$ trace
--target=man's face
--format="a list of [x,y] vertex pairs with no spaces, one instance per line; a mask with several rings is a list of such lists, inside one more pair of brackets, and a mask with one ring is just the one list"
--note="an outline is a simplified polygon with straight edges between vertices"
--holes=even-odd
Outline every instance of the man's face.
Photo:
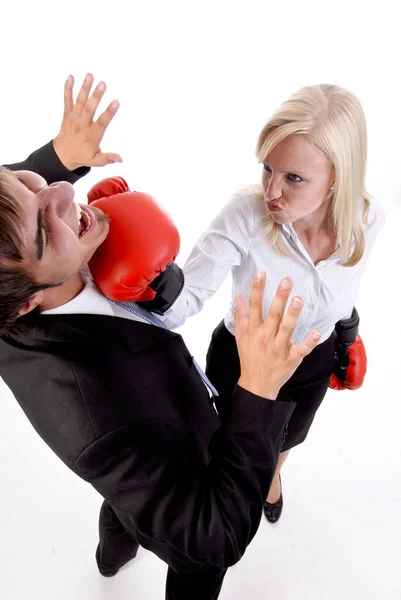
[[23,266],[38,284],[60,284],[69,280],[83,268],[106,237],[109,229],[108,218],[101,210],[83,205],[77,205],[74,201],[74,188],[67,182],[54,183],[48,187],[43,177],[28,171],[20,171],[7,175],[7,183],[12,194],[20,203],[24,213],[24,219],[21,232],[25,250]]

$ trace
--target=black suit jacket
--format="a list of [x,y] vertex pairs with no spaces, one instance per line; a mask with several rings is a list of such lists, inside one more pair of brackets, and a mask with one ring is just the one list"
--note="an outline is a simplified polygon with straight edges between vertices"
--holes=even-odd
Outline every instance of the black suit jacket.
[[39,435],[70,469],[93,486],[111,505],[126,528],[142,546],[152,551],[172,566],[181,567],[185,564],[206,563],[225,568],[239,560],[259,526],[263,504],[276,466],[284,429],[294,407],[291,403],[266,400],[237,387],[233,395],[230,418],[223,428],[181,335],[139,322],[101,315],[37,315],[33,323],[34,331],[0,339],[0,373]]
[[58,157],[54,149],[52,141],[51,141],[29,155],[28,158],[21,162],[6,165],[2,165],[14,171],[19,170],[27,170],[35,172],[42,176],[49,184],[60,181],[67,181],[73,184],[81,177],[87,174],[91,170],[87,167],[82,167],[71,172],[65,167]]
[[[0,373],[38,434],[71,470],[94,487],[110,504],[126,528],[140,544],[177,569],[208,564],[226,568],[239,560],[258,528],[264,502],[275,468],[285,427],[295,406],[290,403],[266,400],[236,387],[228,420],[223,427],[181,336],[172,332],[142,323],[116,317],[89,315],[32,315],[30,332],[0,338]],[[61,165],[51,143],[29,156],[26,162],[9,166],[14,169],[29,169],[41,173],[49,183],[62,179],[73,181],[84,173],[70,173]]]

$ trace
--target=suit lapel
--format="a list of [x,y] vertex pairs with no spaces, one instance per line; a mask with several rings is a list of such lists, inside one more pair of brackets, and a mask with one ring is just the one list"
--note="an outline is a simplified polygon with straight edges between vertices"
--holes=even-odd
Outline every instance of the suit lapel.
[[117,339],[123,339],[132,351],[139,351],[151,346],[159,344],[178,336],[179,334],[151,325],[140,322],[113,316],[88,314],[67,314],[65,315],[38,315],[26,323],[30,330],[21,334],[9,336],[14,341],[27,346],[45,345],[49,343],[68,343],[82,345],[95,345],[104,346],[112,344]]

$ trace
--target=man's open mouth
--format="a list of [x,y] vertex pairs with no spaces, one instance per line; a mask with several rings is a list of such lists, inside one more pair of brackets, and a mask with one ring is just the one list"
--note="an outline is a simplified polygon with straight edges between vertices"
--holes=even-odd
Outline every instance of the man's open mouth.
[[92,223],[91,215],[87,212],[77,204],[76,206],[78,222],[78,236],[79,238],[85,235],[90,228]]

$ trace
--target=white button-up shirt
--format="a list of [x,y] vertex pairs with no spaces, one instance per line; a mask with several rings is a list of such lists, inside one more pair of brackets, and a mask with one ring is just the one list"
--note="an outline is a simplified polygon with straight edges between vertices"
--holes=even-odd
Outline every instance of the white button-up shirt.
[[[183,291],[172,307],[162,318],[166,326],[171,329],[181,326],[187,317],[197,314],[206,302],[220,287],[227,275],[231,272],[233,285],[230,305],[224,320],[229,331],[234,334],[234,311],[238,292],[248,299],[254,275],[258,269],[266,270],[267,274],[264,308],[266,314],[282,277],[289,276],[294,281],[293,294],[303,297],[304,306],[292,339],[297,345],[315,328],[322,333],[320,344],[330,336],[337,321],[350,316],[359,291],[361,276],[366,267],[375,238],[384,223],[384,213],[375,202],[371,203],[368,225],[365,229],[366,245],[364,255],[358,264],[352,267],[342,267],[337,253],[315,265],[305,249],[291,224],[281,225],[281,233],[284,244],[292,253],[291,257],[286,256],[269,246],[269,242],[263,230],[266,211],[265,203],[250,186],[236,192],[197,242],[184,266],[185,284]],[[361,214],[363,209],[361,201]]]
[[[144,319],[124,309],[107,298],[101,293],[93,281],[88,280],[82,291],[74,298],[68,302],[53,309],[50,309],[41,313],[45,315],[80,314],[95,314],[122,318],[147,323]],[[88,279],[84,274],[83,279]]]

